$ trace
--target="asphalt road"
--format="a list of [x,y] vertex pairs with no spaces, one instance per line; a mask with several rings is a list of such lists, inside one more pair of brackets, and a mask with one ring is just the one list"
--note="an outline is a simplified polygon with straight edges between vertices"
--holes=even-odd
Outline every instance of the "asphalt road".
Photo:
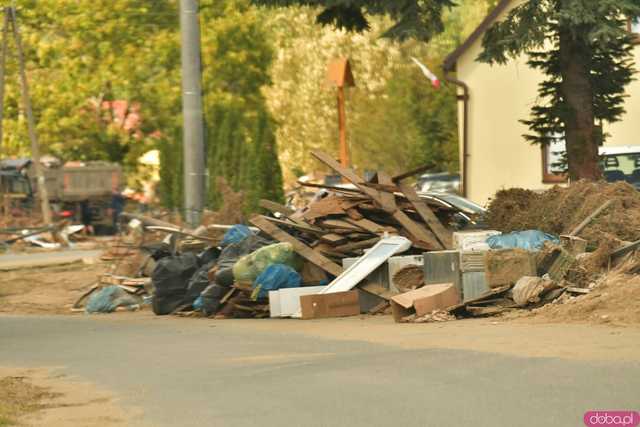
[[84,259],[94,259],[99,257],[102,252],[101,250],[60,250],[62,251],[41,252],[18,254],[8,254],[0,255],[0,271],[5,270],[11,270],[23,268],[31,268],[65,264],[81,261]]
[[[252,327],[256,321],[220,321],[156,318],[117,320],[110,316],[84,317],[30,317],[0,316],[0,366],[44,367],[59,366],[66,373],[91,381],[116,393],[123,404],[144,410],[144,420],[155,426],[401,426],[406,427],[419,426],[581,426],[584,412],[592,409],[637,409],[640,405],[640,363],[631,361],[602,362],[541,357],[518,357],[495,353],[425,347],[413,350],[371,342],[331,339],[283,330]],[[417,336],[428,340],[428,333]]]

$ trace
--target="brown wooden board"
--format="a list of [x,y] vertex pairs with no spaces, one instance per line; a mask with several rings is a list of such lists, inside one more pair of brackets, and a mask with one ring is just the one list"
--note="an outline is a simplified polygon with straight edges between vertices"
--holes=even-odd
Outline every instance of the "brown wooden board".
[[357,209],[353,208],[349,208],[348,210],[347,208],[347,214],[351,220],[360,220],[364,218],[364,217]]
[[346,243],[348,241],[348,237],[346,236],[333,233],[329,233],[324,235],[320,237],[321,240],[334,246]]
[[296,252],[301,256],[334,276],[339,276],[343,271],[341,267],[305,244],[299,241],[270,222],[262,216],[255,216],[251,218],[250,222],[264,232],[280,242],[286,242],[291,244]]
[[334,249],[338,251],[345,252],[349,252],[358,249],[369,248],[374,246],[380,239],[380,237],[375,237],[375,238],[357,242],[345,244],[345,245],[336,246]]
[[314,150],[310,154],[313,156],[355,185],[363,193],[375,200],[379,200],[379,191],[364,185],[365,181],[350,169],[342,166],[334,159],[330,155],[318,150]]
[[380,185],[394,187],[390,190],[386,189],[379,192],[380,196],[380,203],[383,209],[388,212],[394,212],[397,208],[395,197],[393,193],[395,187],[392,182],[390,176],[381,171],[377,173],[378,179]]
[[267,220],[274,223],[294,228],[310,233],[315,234],[321,234],[319,235],[326,233],[323,230],[301,221],[294,222],[290,221],[285,221],[270,217],[263,217]]
[[295,211],[285,206],[278,203],[267,200],[262,199],[259,203],[260,207],[261,207],[275,213],[279,213],[283,215],[288,217],[294,214]]
[[414,243],[428,250],[437,250],[442,247],[433,234],[424,227],[420,226],[412,220],[402,211],[399,210],[393,213],[393,218],[396,219],[413,238]]
[[398,184],[402,192],[408,199],[429,228],[433,231],[439,241],[442,245],[444,249],[448,249],[452,248],[452,233],[447,230],[442,224],[425,202],[420,199],[415,189],[407,183],[399,182]]
[[363,228],[353,224],[347,219],[343,220],[333,219],[327,219],[323,220],[318,224],[325,228],[331,228],[342,229],[352,231],[367,231],[363,229]]

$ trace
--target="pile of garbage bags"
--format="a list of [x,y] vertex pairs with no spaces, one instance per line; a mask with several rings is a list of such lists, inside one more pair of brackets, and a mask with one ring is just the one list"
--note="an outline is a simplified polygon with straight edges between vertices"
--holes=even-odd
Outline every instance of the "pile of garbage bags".
[[247,286],[251,291],[251,298],[256,301],[267,300],[268,291],[301,286],[302,279],[299,273],[303,266],[302,260],[295,252],[290,243],[278,243],[262,238],[243,225],[235,225],[226,232],[219,248],[210,248],[199,254],[188,252],[177,254],[164,250],[156,250],[152,253],[156,263],[151,275],[153,288],[152,305],[153,312],[157,315],[165,315],[183,311],[199,311],[208,316],[218,313],[223,304],[223,300],[231,291],[234,283]]

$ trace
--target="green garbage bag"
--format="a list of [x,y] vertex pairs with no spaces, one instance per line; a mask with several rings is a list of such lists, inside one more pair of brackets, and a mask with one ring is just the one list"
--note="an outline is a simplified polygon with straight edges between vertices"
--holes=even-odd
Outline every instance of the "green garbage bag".
[[302,263],[300,258],[294,251],[291,243],[278,243],[260,248],[252,253],[242,257],[237,261],[233,267],[233,272],[234,280],[241,282],[252,283],[270,264],[284,264],[291,267],[296,270],[300,270]]

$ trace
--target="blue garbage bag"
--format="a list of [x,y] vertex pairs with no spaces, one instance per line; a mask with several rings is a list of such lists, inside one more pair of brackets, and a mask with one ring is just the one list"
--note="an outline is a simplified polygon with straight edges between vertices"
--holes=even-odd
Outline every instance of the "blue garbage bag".
[[222,247],[233,243],[239,243],[247,237],[253,234],[251,230],[247,226],[240,224],[236,224],[229,229],[225,234],[221,243]]
[[252,285],[253,290],[260,287],[257,297],[260,298],[267,298],[269,290],[270,291],[286,288],[293,288],[301,286],[301,276],[292,267],[282,264],[271,264],[262,271],[255,280]]
[[486,241],[491,249],[502,249],[519,248],[531,251],[541,250],[545,241],[549,241],[555,244],[561,243],[558,237],[538,230],[525,230],[527,231],[522,231],[499,235],[489,237]]
[[89,299],[85,308],[86,313],[109,313],[114,311],[121,306],[134,310],[139,307],[139,300],[135,297],[129,294],[121,288],[115,285],[111,285],[100,290],[92,294]]

